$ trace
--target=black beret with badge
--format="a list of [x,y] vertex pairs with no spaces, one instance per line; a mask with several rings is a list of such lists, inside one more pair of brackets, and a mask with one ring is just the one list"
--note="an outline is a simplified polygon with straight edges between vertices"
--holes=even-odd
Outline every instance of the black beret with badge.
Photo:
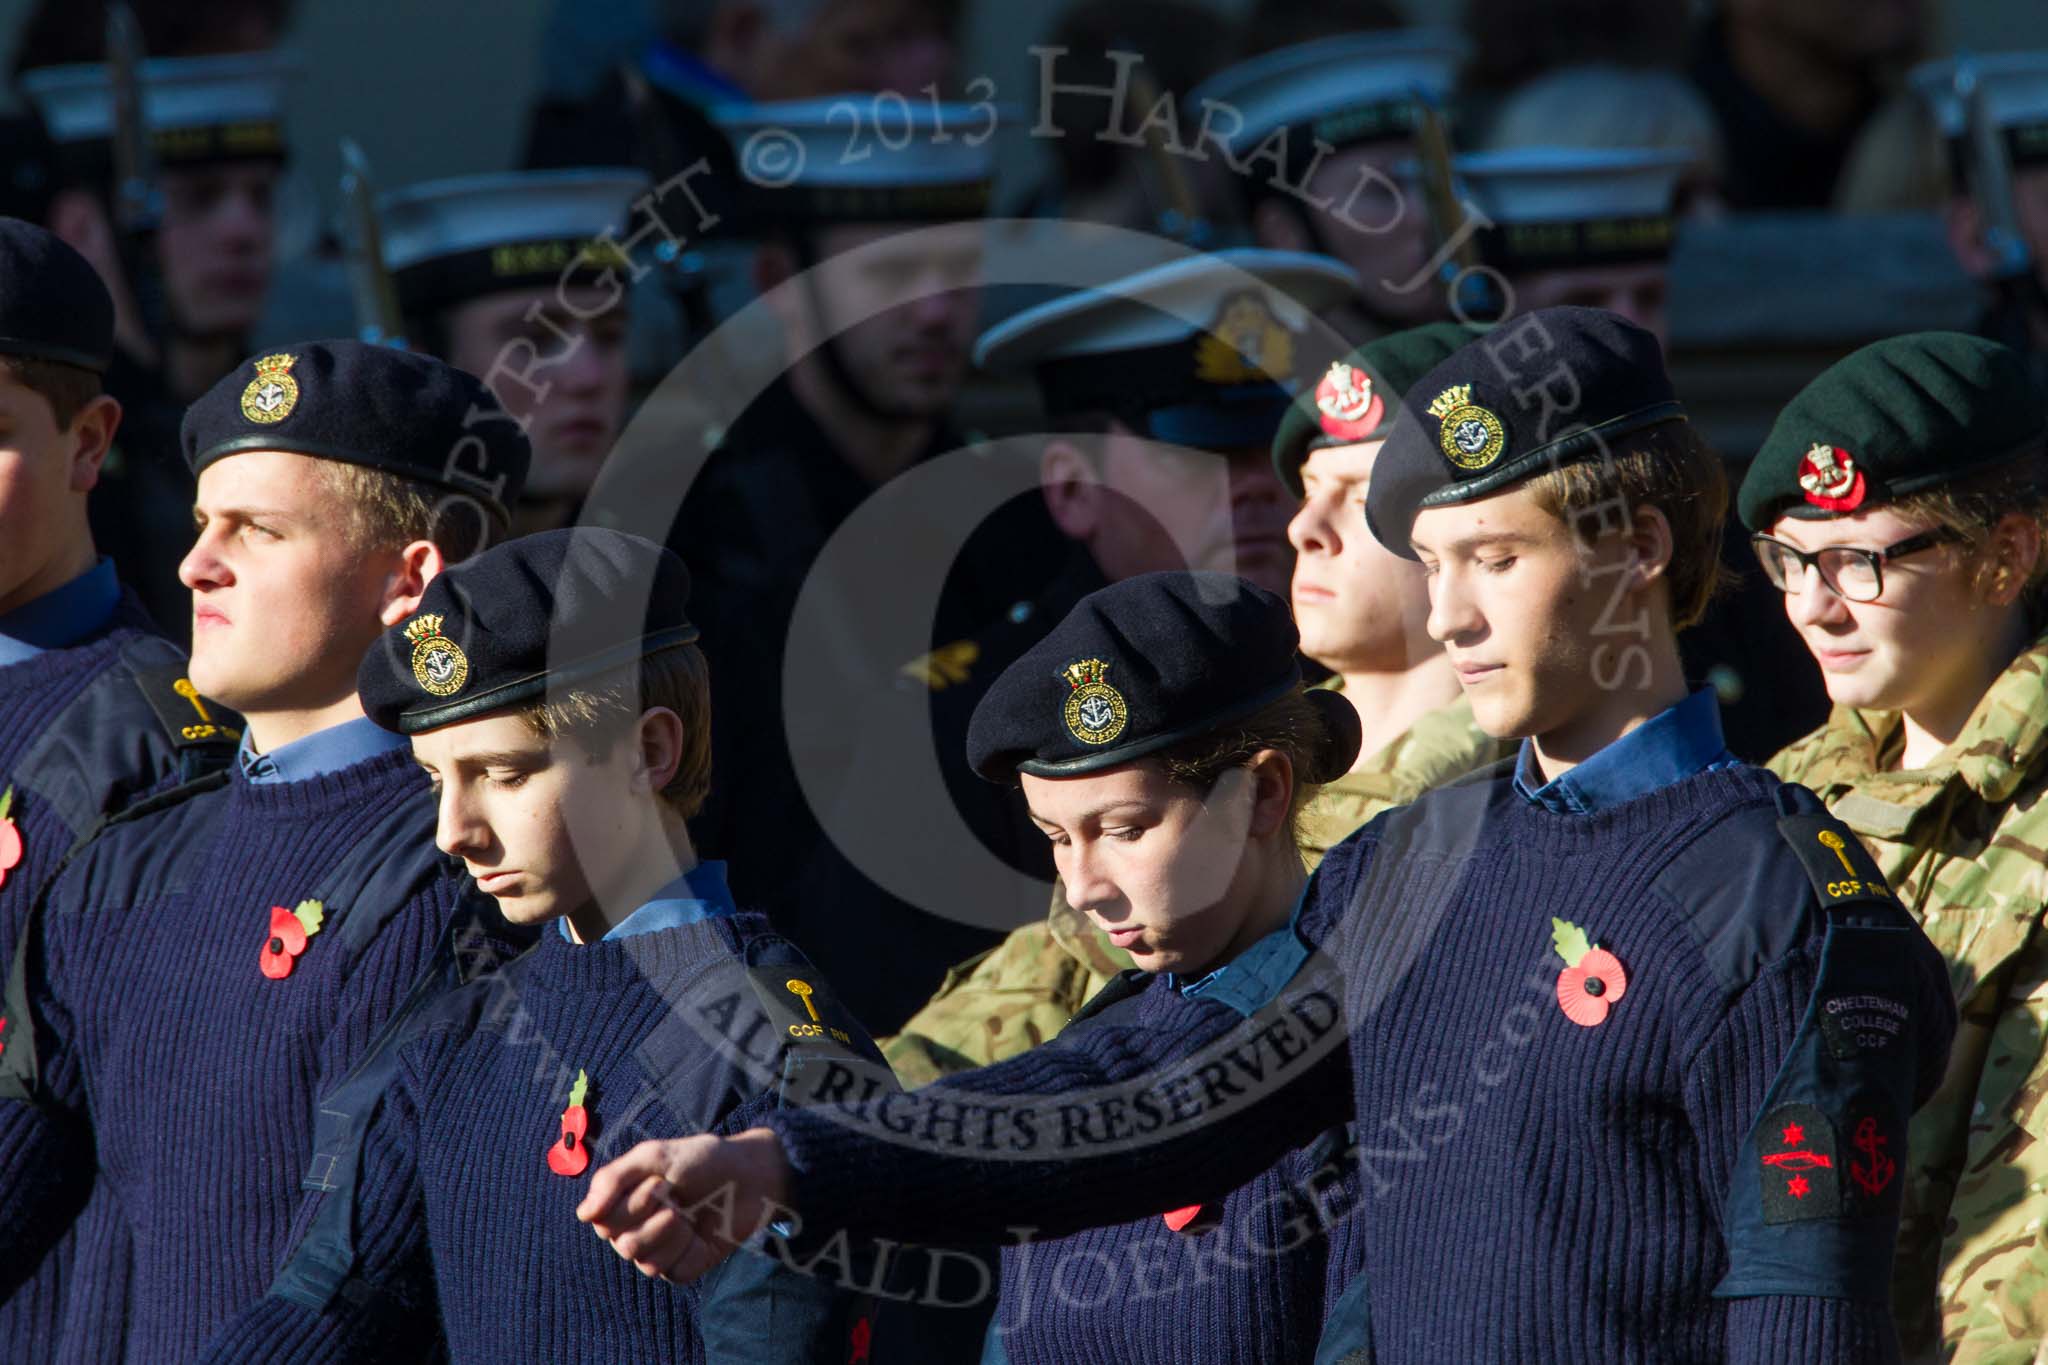
[[[973,712],[968,735],[969,764],[987,781],[1008,782],[1016,772],[1051,778],[1083,775],[1125,763],[1248,718],[1301,686],[1297,635],[1286,601],[1230,574],[1167,570],[1134,576],[1087,595],[1048,635],[1001,674]],[[1347,772],[1362,742],[1357,715],[1339,693],[1317,690],[1305,694],[1325,719],[1327,738],[1314,771],[1297,775],[1305,783],[1325,783]]]
[[1300,469],[1312,450],[1382,439],[1391,431],[1401,395],[1420,378],[1477,335],[1473,329],[1454,322],[1435,322],[1389,334],[1360,347],[1327,369],[1312,392],[1298,396],[1283,419],[1271,449],[1276,473],[1296,498],[1304,496]]
[[2021,354],[1995,341],[1956,332],[1920,332],[1886,339],[1863,347],[1824,371],[1786,404],[1739,489],[1739,515],[1752,532],[1764,530],[1782,514],[1813,520],[1846,515],[1964,479],[2006,472],[2023,482],[2043,479],[2042,446],[2048,442],[2048,413]]
[[472,499],[503,527],[524,485],[532,454],[525,433],[480,380],[431,356],[348,340],[303,343],[251,358],[225,376],[188,408],[180,431],[185,458],[195,475],[220,458],[247,451],[293,452],[382,470]]
[[604,528],[578,527],[538,533],[504,542],[432,579],[412,616],[387,631],[366,655],[357,675],[358,694],[368,717],[387,730],[411,734],[544,699],[548,692],[626,667],[653,653],[694,643],[700,634],[686,614],[691,579],[679,556],[644,538]]
[[1487,498],[1552,469],[1602,459],[1618,440],[1646,428],[1685,417],[1664,365],[1660,343],[1651,333],[1606,310],[1560,305],[1523,314],[1462,347],[1416,382],[1401,398],[1401,413],[1376,460],[1367,500],[1367,520],[1376,538],[1392,552],[1414,560],[1409,535],[1419,511]]
[[112,363],[115,307],[97,272],[76,250],[42,227],[15,218],[0,218],[0,354],[54,361],[101,373]]

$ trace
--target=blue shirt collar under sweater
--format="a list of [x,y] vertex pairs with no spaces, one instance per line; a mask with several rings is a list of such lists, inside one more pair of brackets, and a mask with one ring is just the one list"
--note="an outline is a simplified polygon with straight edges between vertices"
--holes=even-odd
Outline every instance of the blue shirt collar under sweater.
[[1739,761],[1726,747],[1714,689],[1700,688],[1549,783],[1542,782],[1532,741],[1523,740],[1512,784],[1517,795],[1541,808],[1563,814],[1587,814],[1619,805],[1695,774],[1735,765]]
[[122,594],[112,559],[100,558],[94,567],[59,587],[0,617],[0,666],[20,662],[49,650],[63,648],[99,630],[113,616]]
[[407,737],[383,729],[363,716],[309,734],[265,753],[255,752],[249,734],[245,731],[237,757],[242,773],[253,783],[293,782],[334,773],[377,755],[409,745]]
[[[657,891],[652,898],[603,935],[601,942],[611,942],[713,918],[733,915],[737,910],[728,888],[724,861],[703,862]],[[562,940],[573,942],[566,918],[557,922]]]
[[1307,954],[1307,945],[1298,932],[1298,923],[1307,892],[1306,885],[1296,902],[1287,924],[1258,939],[1235,959],[1190,982],[1169,973],[1169,984],[1186,997],[1212,995],[1248,1015],[1272,997],[1296,974]]

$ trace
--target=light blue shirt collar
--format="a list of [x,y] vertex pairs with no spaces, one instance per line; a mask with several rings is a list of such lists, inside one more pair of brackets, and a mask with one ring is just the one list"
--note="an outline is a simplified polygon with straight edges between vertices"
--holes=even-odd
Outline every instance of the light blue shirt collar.
[[91,570],[0,617],[0,666],[20,662],[50,650],[64,648],[102,628],[113,615],[122,592],[112,559],[101,557]]
[[[727,884],[725,863],[721,861],[703,862],[663,888],[604,935],[601,941],[610,942],[737,913]],[[565,941],[574,942],[566,918],[558,922],[558,929]]]
[[364,716],[330,726],[261,754],[254,751],[249,733],[245,730],[237,756],[241,771],[250,782],[259,784],[301,781],[336,772],[386,752],[409,744],[407,737],[383,729]]
[[1516,794],[1545,809],[1565,814],[1588,814],[1619,805],[1699,773],[1737,765],[1740,761],[1726,747],[1715,690],[1702,687],[1549,783],[1542,783],[1532,741],[1522,743],[1513,782]]
[[1220,1001],[1248,1016],[1275,997],[1280,989],[1297,974],[1308,955],[1308,947],[1297,931],[1297,923],[1307,896],[1306,886],[1290,915],[1288,923],[1256,941],[1233,960],[1190,982],[1168,973],[1169,985],[1187,998],[1208,997]]

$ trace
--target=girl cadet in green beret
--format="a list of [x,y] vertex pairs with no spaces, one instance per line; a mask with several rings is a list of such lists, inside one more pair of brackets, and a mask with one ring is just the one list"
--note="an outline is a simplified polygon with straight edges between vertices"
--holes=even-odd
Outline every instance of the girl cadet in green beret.
[[[1769,766],[1811,789],[1866,843],[1898,895],[1946,958],[1962,1017],[1943,1088],[1914,1121],[1893,1296],[1908,1360],[1989,1361],[2024,1337],[2032,1360],[2048,1320],[2048,1280],[2012,1274],[2038,1243],[2048,1171],[2048,1061],[2043,1061],[2042,1016],[2048,1009],[2048,935],[2041,924],[2048,888],[2048,646],[2043,529],[2048,507],[2048,417],[2015,351],[1957,333],[1919,333],[1878,342],[1837,363],[1796,396],[1781,415],[1741,488],[1740,509],[1769,579],[1784,591],[1786,611],[1821,667],[1834,708],[1825,726],[1779,753]],[[2041,1283],[2040,1301],[1991,1306],[1998,1295],[2028,1297],[2027,1283]],[[1971,1331],[1971,1312],[1989,1313],[1990,1331]]]

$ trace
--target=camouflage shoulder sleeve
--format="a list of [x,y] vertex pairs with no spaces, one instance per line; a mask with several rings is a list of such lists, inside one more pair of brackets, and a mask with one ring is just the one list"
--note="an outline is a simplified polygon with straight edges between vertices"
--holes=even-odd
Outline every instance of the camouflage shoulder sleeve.
[[1013,931],[999,946],[951,971],[938,993],[908,1021],[901,1032],[881,1045],[884,1056],[906,1086],[920,1085],[947,1074],[986,1065],[1031,1049],[1058,1033],[1091,993],[1092,973],[1055,940],[1048,924],[1042,921]]
[[1954,1353],[1946,1358],[1960,1365],[2030,1365],[2040,1359],[2041,1344],[2048,1339],[2048,1247],[2038,1230],[2031,1240],[2014,1247],[2004,1263],[2005,1274],[1950,1326],[1947,1345]]
[[1781,780],[1811,785],[1809,781],[1817,765],[1816,759],[1826,747],[1829,739],[1827,728],[1824,726],[1786,746],[1770,758],[1765,766]]
[[1386,747],[1365,770],[1350,773],[1325,786],[1303,814],[1301,848],[1313,868],[1327,850],[1344,840],[1386,809],[1411,803],[1427,791],[1492,763],[1511,751],[1509,746],[1488,736],[1474,721],[1469,703],[1463,699],[1423,715],[1408,732]]

